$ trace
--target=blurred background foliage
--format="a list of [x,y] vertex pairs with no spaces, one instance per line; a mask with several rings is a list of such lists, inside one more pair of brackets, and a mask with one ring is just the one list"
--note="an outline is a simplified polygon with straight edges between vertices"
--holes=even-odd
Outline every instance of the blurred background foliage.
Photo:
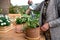
[[[11,3],[9,10],[9,13],[14,14],[20,14],[24,16],[28,16],[26,15],[26,10],[28,9],[28,5],[19,6],[15,5],[17,6],[13,6]],[[38,17],[39,19],[40,13],[40,11],[33,11],[33,13],[37,15],[35,15],[37,19]],[[29,16],[31,15],[27,15]]]
[[28,7],[28,5],[19,6],[15,5],[17,6],[13,6],[11,3],[9,10],[9,13],[15,14],[20,13],[20,14],[24,14]]

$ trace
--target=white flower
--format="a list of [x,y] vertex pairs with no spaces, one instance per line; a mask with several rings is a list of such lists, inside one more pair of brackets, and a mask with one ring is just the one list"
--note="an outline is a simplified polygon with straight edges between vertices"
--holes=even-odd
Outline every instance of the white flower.
[[6,21],[11,22],[9,20]]
[[2,27],[4,24],[5,23],[1,23]]
[[1,19],[0,22],[3,22]]
[[6,25],[5,21],[3,24]]
[[2,15],[0,15],[0,17],[5,17]]
[[4,15],[1,15],[1,17],[4,17]]
[[16,21],[16,20],[17,19],[13,20]]
[[5,15],[6,19],[8,19],[8,17],[9,16]]
[[10,22],[9,19],[8,22]]

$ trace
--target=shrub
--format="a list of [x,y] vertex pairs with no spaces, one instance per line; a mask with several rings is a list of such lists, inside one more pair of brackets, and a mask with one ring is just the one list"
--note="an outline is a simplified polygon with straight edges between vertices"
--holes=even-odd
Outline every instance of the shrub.
[[5,15],[0,15],[0,27],[9,26],[10,25],[10,21],[8,16],[7,15],[3,16]]

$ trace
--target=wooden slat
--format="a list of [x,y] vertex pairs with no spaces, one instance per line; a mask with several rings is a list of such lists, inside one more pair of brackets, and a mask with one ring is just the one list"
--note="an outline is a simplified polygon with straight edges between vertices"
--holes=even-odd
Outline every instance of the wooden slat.
[[13,26],[12,24],[8,27],[0,28],[0,33],[5,33],[15,28]]

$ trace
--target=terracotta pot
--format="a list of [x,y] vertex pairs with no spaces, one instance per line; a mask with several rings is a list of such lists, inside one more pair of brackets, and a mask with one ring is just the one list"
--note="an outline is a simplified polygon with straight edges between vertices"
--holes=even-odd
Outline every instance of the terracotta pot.
[[23,31],[23,24],[16,24],[15,27],[15,32],[20,33],[24,32]]
[[25,29],[27,25],[25,24],[27,23],[19,24],[14,23],[15,29],[16,32],[19,33],[24,32],[24,27]]
[[36,38],[40,36],[40,27],[36,27],[38,28],[32,28],[26,29],[26,36],[32,38]]

